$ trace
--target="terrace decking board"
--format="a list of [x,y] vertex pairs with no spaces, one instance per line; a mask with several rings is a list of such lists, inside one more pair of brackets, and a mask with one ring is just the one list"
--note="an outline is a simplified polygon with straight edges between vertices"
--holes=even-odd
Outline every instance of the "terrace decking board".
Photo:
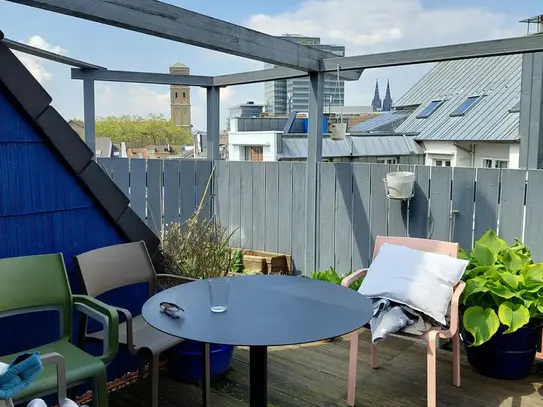
[[[269,407],[344,407],[346,403],[347,369],[349,353],[349,341],[345,338],[328,343],[322,342],[303,345],[270,348],[268,361],[269,393]],[[423,344],[404,338],[392,337],[378,345],[381,368],[373,371],[369,365],[370,335],[367,330],[362,330],[359,352],[357,406],[390,407],[426,407],[426,352]],[[459,389],[452,385],[452,354],[443,350],[438,352],[438,406],[455,407],[540,407],[543,401],[542,378],[535,375],[520,381],[498,381],[481,376],[472,369],[463,357],[462,362],[462,385]],[[249,353],[247,348],[238,348],[234,354],[231,369],[225,377],[215,382],[212,387],[212,407],[247,407],[249,397]],[[178,383],[164,376],[161,380],[160,406],[165,407],[176,406],[199,407],[201,391],[198,386]],[[147,407],[148,382],[124,388],[112,394],[111,407]]]

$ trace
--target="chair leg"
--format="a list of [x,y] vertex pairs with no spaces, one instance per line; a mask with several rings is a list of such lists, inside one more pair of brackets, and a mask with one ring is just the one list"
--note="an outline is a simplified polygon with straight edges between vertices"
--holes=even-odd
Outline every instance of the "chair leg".
[[427,407],[436,407],[437,400],[436,381],[437,370],[436,369],[436,357],[437,353],[436,350],[437,346],[436,346],[435,337],[434,340],[429,342],[427,348]]
[[371,346],[371,366],[374,370],[375,369],[379,368],[380,364],[379,363],[379,359],[376,345],[372,343]]
[[349,364],[348,381],[347,404],[351,407],[355,405],[356,382],[357,364],[358,358],[359,336],[359,329],[350,334],[350,345]]
[[153,407],[158,407],[159,399],[159,358],[160,354],[153,354],[150,368],[151,382],[151,398],[152,396],[151,405]]
[[460,353],[460,338],[458,332],[452,337],[453,359],[453,383],[456,387],[460,387],[461,383],[460,358],[461,354]]
[[105,367],[101,373],[93,378],[94,387],[93,390],[93,407],[108,407],[109,403],[109,398],[107,386],[107,375]]

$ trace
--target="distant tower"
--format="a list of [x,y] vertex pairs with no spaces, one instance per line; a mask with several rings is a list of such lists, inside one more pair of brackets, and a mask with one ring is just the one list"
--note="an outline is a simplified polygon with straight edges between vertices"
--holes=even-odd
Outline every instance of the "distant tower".
[[382,102],[380,97],[379,88],[379,84],[377,79],[375,88],[374,97],[372,103],[373,111],[380,111],[382,107]]
[[383,101],[382,108],[383,111],[391,111],[392,109],[392,105],[393,103],[390,90],[390,84],[388,80],[387,82],[386,94]]
[[[170,85],[171,107],[171,118],[176,125],[190,129],[191,127],[191,110],[190,87],[182,85]],[[169,68],[170,74],[175,75],[190,75],[190,68],[179,62]]]

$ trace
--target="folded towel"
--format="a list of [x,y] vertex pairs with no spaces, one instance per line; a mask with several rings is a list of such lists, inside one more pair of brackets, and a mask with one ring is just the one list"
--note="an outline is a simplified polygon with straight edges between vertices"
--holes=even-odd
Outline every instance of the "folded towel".
[[31,353],[26,353],[20,354],[0,375],[0,400],[14,398],[18,393],[29,385],[43,369],[43,366],[41,361],[39,352]]

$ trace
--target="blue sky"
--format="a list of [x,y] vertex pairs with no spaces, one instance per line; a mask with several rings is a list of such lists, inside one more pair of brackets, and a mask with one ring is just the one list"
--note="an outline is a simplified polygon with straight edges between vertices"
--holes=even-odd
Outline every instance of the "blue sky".
[[[540,0],[457,0],[453,1],[429,0],[321,0],[300,1],[294,0],[256,1],[240,0],[225,2],[214,0],[167,0],[173,4],[272,34],[295,33],[322,37],[323,42],[346,45],[348,55],[361,54],[523,35],[525,27],[517,21],[543,12],[543,5]],[[8,38],[66,54],[72,57],[113,69],[165,72],[171,64],[180,61],[190,66],[193,74],[214,75],[262,68],[262,63],[234,57],[132,32],[26,7],[0,0],[0,28]],[[169,89],[165,86],[102,83],[97,86],[97,115],[162,113],[169,117]],[[53,103],[65,118],[82,117],[82,83],[70,79],[70,69],[62,65],[21,55],[23,61],[52,95]],[[383,90],[388,78],[391,82],[393,98],[397,99],[425,73],[431,65],[365,71],[359,82],[347,84],[345,102],[349,105],[370,105],[375,81],[379,79]],[[227,88],[221,93],[223,126],[227,107],[249,100],[264,101],[264,84]],[[202,89],[193,88],[191,93],[193,109],[193,123],[197,128],[205,129],[205,95]]]

